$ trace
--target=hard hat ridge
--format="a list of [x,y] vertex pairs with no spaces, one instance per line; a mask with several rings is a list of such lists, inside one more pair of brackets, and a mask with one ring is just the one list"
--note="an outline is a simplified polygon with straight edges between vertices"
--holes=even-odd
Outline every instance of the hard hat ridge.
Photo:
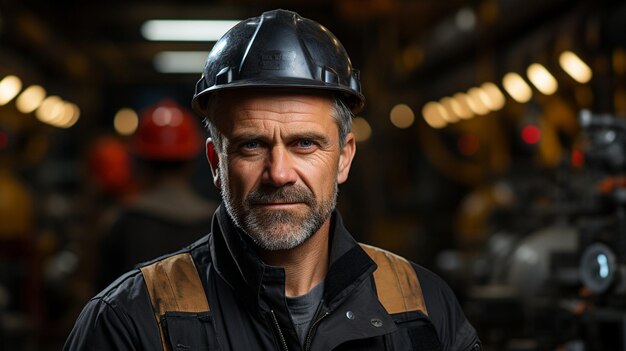
[[337,38],[328,30],[317,22],[302,17],[294,12],[280,9],[263,13],[261,16],[242,21],[225,34],[215,45],[208,57],[202,76],[197,84],[192,103],[195,111],[206,117],[206,103],[210,95],[220,90],[245,88],[302,90],[311,91],[324,91],[335,93],[356,113],[363,107],[364,99],[361,90],[358,71],[353,69],[347,53]]

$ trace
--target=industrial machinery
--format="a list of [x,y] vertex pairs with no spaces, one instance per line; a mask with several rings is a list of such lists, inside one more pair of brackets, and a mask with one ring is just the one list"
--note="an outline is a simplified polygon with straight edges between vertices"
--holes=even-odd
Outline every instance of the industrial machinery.
[[[474,278],[469,290],[467,302],[468,315],[478,328],[487,350],[524,351],[555,350],[589,351],[626,350],[626,119],[582,111],[579,116],[583,146],[584,165],[576,170],[570,163],[557,170],[549,185],[553,191],[541,192],[541,201],[518,201],[525,206],[511,208],[520,220],[511,222],[509,228],[501,228],[490,236],[485,249],[474,262]],[[539,196],[530,192],[517,194],[528,197]],[[519,223],[534,223],[536,228],[529,228]]]

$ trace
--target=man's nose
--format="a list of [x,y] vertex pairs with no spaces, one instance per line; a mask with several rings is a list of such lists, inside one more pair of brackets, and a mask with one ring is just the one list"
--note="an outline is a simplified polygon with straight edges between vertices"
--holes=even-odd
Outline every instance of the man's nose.
[[295,183],[297,179],[297,174],[294,168],[293,159],[287,150],[281,147],[273,147],[268,158],[264,174],[264,183],[278,187]]

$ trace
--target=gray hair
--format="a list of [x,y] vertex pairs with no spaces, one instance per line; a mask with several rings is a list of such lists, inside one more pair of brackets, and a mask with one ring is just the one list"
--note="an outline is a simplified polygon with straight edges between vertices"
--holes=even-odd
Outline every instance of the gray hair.
[[[351,131],[354,114],[338,96],[333,96],[332,116],[335,120],[338,126],[339,132],[339,144],[341,150],[345,144],[346,135]],[[223,151],[223,134],[220,132],[215,123],[215,117],[217,113],[218,103],[218,94],[214,94],[207,100],[207,112],[203,122],[213,141],[216,151],[221,152]]]

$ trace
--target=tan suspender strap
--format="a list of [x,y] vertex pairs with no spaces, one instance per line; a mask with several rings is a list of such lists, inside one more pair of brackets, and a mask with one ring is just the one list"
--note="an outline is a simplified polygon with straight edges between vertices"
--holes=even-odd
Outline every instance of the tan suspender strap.
[[407,260],[399,256],[385,250],[364,244],[359,244],[375,262],[379,267],[373,274],[379,299],[389,314],[413,311],[418,310],[428,315],[419,281],[413,268]]
[[160,319],[167,312],[209,312],[209,307],[203,286],[192,258],[189,253],[184,253],[175,255],[141,268],[141,269],[152,304],[156,319],[159,326],[164,347],[164,351],[168,349],[166,345]]

